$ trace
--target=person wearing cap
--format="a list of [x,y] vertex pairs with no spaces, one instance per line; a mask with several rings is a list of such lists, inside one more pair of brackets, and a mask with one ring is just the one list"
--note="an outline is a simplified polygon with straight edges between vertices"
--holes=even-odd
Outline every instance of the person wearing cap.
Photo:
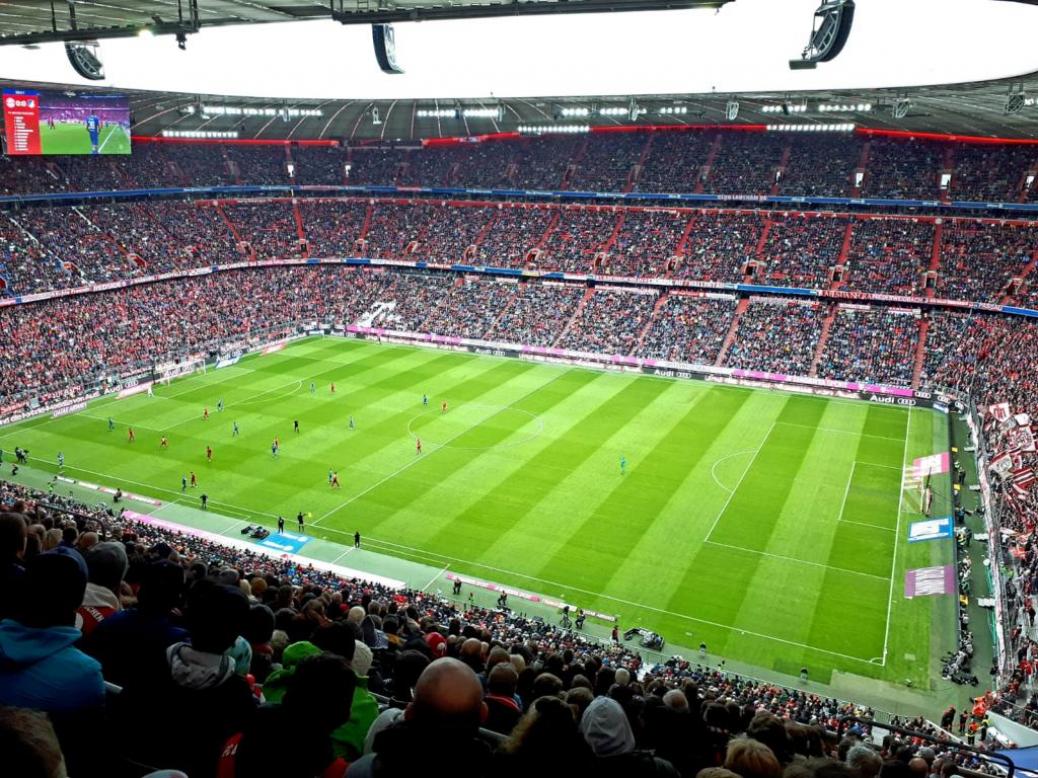
[[102,622],[122,609],[118,595],[128,567],[128,560],[125,547],[122,543],[110,542],[100,542],[90,547],[84,555],[88,571],[88,580],[83,601],[77,610],[76,625],[87,637]]

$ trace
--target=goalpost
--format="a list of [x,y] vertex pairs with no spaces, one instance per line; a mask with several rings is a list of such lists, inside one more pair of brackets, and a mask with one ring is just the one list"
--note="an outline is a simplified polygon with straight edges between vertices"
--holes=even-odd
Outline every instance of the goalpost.
[[204,358],[197,358],[175,363],[166,363],[161,365],[157,365],[155,371],[157,384],[168,386],[173,379],[189,375],[206,375],[206,363]]

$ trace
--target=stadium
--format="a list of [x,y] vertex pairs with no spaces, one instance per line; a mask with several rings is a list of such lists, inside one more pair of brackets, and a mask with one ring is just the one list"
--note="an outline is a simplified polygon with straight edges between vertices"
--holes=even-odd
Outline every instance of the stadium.
[[[0,11],[3,142],[0,179],[0,775],[195,778],[528,774],[726,778],[939,778],[1038,772],[1036,446],[1032,425],[1038,387],[1038,73],[1008,41],[1035,23],[1034,3],[973,0],[952,11],[918,0],[934,30],[917,30],[889,1],[705,0],[442,5],[178,0],[137,4],[23,1]],[[1006,29],[1005,62],[978,51],[930,63],[928,50]],[[712,72],[676,78],[669,65],[686,55]],[[324,55],[342,57],[349,80],[324,68]],[[518,73],[508,58],[538,48]],[[902,43],[918,44],[921,77]]]

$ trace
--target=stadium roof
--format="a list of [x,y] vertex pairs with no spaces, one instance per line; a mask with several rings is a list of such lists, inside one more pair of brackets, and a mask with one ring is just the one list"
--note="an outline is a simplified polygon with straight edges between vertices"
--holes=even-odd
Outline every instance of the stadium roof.
[[[285,101],[262,98],[236,98],[161,92],[129,92],[136,135],[159,135],[165,130],[238,131],[240,138],[273,140],[410,141],[441,137],[473,136],[516,131],[521,125],[664,126],[685,125],[816,124],[852,122],[861,127],[915,133],[931,132],[990,138],[1038,139],[1038,73],[1014,79],[894,90],[836,90],[778,93],[710,94],[585,98],[508,98],[497,100],[313,100]],[[280,117],[269,112],[280,108],[311,109],[320,115]],[[729,122],[725,114],[730,101],[738,102],[738,116]],[[489,109],[490,116],[465,115],[465,109]],[[907,112],[902,119],[894,116],[897,100]],[[846,111],[820,110],[823,105],[854,108]],[[233,112],[247,107],[257,111],[254,116]],[[7,82],[4,86],[47,86]],[[231,108],[231,115],[219,115],[220,108]],[[632,108],[639,112],[636,120],[630,118]]]
[[134,0],[129,4],[88,0],[20,0],[16,3],[3,3],[0,15],[0,45],[29,44],[70,39],[124,37],[135,35],[143,28],[169,33],[178,28],[190,33],[208,27],[334,18],[345,24],[571,13],[633,11],[719,7],[733,0],[515,0],[281,0]]

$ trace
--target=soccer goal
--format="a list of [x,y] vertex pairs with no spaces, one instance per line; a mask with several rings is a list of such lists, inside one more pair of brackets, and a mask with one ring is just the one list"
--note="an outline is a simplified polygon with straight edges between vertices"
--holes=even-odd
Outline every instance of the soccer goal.
[[199,358],[176,363],[169,363],[162,365],[156,366],[157,383],[168,386],[172,380],[188,375],[206,375],[206,363],[204,359]]

